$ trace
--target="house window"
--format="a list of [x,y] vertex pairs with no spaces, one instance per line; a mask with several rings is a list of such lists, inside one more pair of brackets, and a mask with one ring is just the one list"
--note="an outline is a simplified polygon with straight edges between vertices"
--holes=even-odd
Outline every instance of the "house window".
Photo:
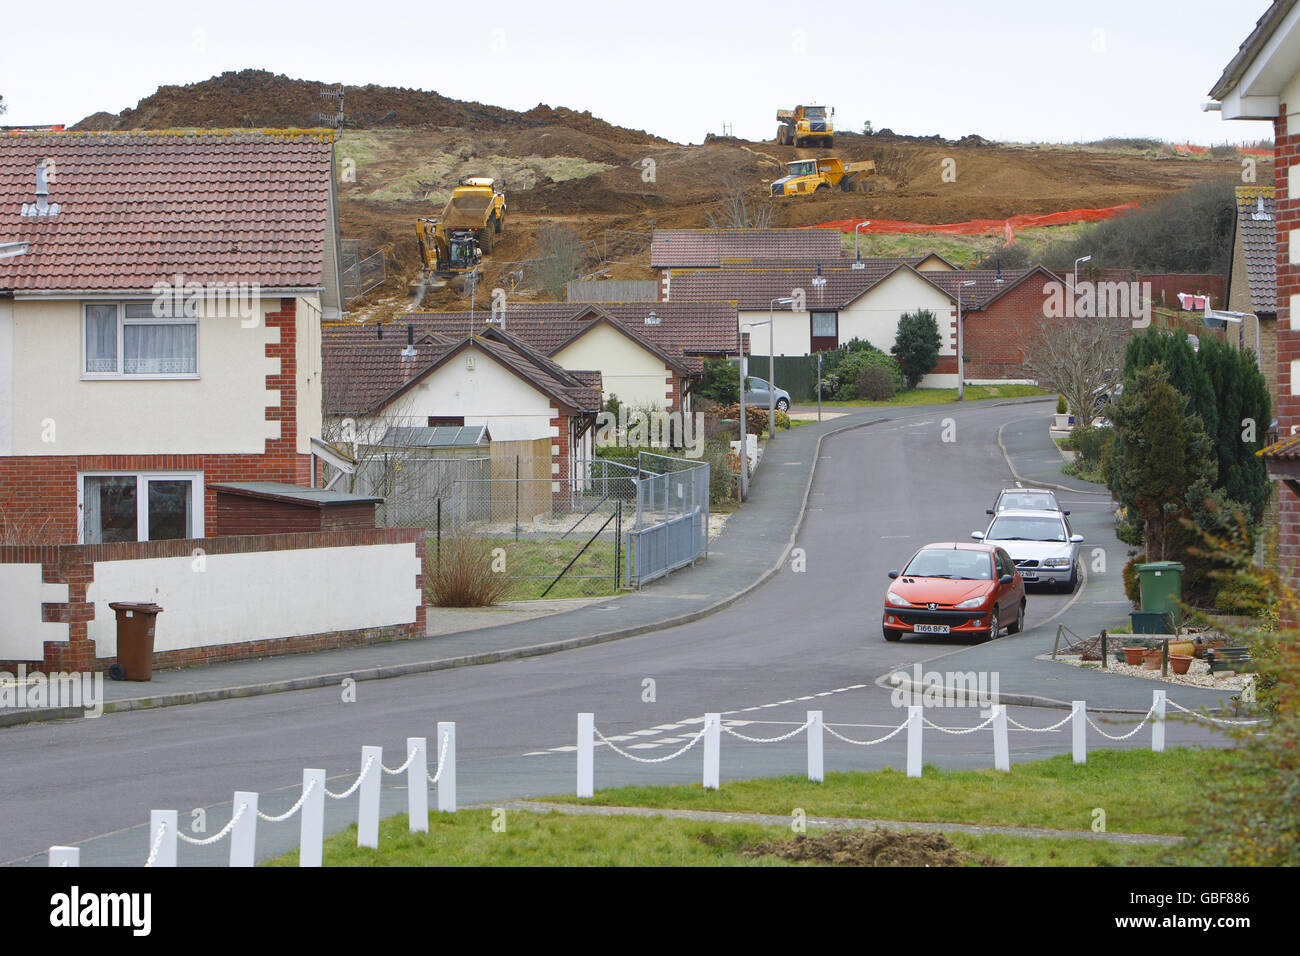
[[90,303],[85,306],[83,328],[83,374],[89,378],[121,378],[125,377],[164,378],[197,377],[197,316],[173,315],[170,311],[161,316],[156,315],[153,301],[120,303]]
[[839,344],[838,333],[838,312],[810,312],[811,327],[810,331],[811,347],[812,352],[823,351],[836,348]]
[[80,476],[79,503],[82,515],[80,543],[92,544],[203,537],[202,496],[202,476],[197,474],[146,473],[142,474],[84,474]]
[[427,421],[428,427],[449,426],[455,426],[464,427],[465,423],[464,416],[428,416]]

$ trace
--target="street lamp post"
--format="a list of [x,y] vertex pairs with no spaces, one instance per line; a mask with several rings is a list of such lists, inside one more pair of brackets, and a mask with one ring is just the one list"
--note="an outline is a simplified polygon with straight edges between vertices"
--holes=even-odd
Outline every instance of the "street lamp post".
[[854,246],[855,256],[854,254],[855,263],[860,262],[860,256],[858,246],[858,235],[860,229],[871,224],[871,220],[864,220],[855,226],[854,235]]
[[1257,366],[1262,370],[1262,365],[1259,318],[1251,313],[1246,313],[1211,309],[1209,302],[1209,298],[1207,295],[1204,317],[1204,324],[1208,327],[1213,328],[1212,321],[1240,324],[1243,330],[1242,338],[1244,339],[1245,318],[1254,317],[1256,321],[1256,352]]
[[964,401],[964,347],[962,313],[962,289],[976,284],[975,280],[968,280],[960,283],[958,287],[957,302],[957,325],[956,346],[958,363],[958,392],[957,401]]
[[1072,291],[1073,294],[1077,294],[1078,280],[1078,266],[1082,263],[1088,262],[1092,259],[1091,255],[1076,258],[1074,265],[1074,285]]

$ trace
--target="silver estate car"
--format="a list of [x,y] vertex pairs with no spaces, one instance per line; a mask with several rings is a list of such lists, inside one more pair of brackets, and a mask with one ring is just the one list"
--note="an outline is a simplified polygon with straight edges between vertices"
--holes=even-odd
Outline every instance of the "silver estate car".
[[1078,559],[1078,544],[1084,540],[1083,535],[1073,533],[1066,516],[1061,511],[1008,509],[996,514],[985,532],[972,532],[971,537],[1003,549],[1009,554],[1026,584],[1052,584],[1068,592],[1077,588],[1079,574]]
[[1055,494],[1051,490],[1015,487],[1003,489],[999,494],[992,509],[985,510],[987,515],[995,515],[1006,510],[1047,510],[1069,515],[1070,511],[1061,508]]

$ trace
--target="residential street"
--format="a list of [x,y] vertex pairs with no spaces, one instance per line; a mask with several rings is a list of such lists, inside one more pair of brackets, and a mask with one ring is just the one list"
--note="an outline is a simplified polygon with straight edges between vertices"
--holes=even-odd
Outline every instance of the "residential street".
[[[705,563],[633,595],[567,614],[462,635],[367,648],[348,664],[334,652],[239,665],[251,684],[262,674],[334,674],[413,657],[422,645],[437,645],[426,657],[524,646],[586,633],[603,616],[608,630],[707,607],[758,577],[782,555],[804,490],[788,448],[815,449],[810,431],[879,420],[870,427],[849,429],[822,442],[804,521],[794,543],[806,556],[806,572],[782,571],[730,607],[676,627],[558,653],[357,683],[355,703],[344,703],[339,685],[0,729],[0,747],[11,770],[0,779],[0,862],[41,863],[50,844],[80,844],[83,865],[140,865],[148,852],[146,826],[151,808],[178,808],[184,830],[193,808],[205,808],[209,835],[228,821],[233,789],[259,791],[264,813],[279,813],[297,798],[302,767],[327,767],[331,790],[345,789],[356,776],[361,745],[383,744],[390,767],[402,762],[408,735],[433,737],[437,720],[457,722],[459,798],[461,805],[573,791],[575,714],[594,711],[599,731],[651,746],[632,751],[644,757],[665,756],[689,740],[704,713],[717,711],[750,736],[771,737],[790,731],[815,707],[842,733],[862,740],[878,737],[905,719],[877,678],[920,661],[930,670],[997,672],[1001,693],[1068,701],[1084,694],[1092,710],[1103,708],[1145,713],[1155,686],[1189,708],[1211,704],[1225,695],[1088,672],[1032,658],[1050,650],[1058,622],[1083,635],[1121,622],[1127,613],[1120,576],[1127,548],[1115,539],[1109,498],[1061,476],[1047,432],[1050,405],[985,403],[865,412],[781,434],[758,472],[750,505],[734,518]],[[1029,592],[1027,632],[980,646],[914,638],[886,644],[879,629],[886,574],[928,541],[962,540],[983,527],[997,490],[1012,482],[999,434],[1020,475],[1079,489],[1057,491],[1075,529],[1086,536],[1080,552],[1086,575],[1077,595]],[[805,759],[802,738],[761,747],[723,736],[722,780],[801,772]],[[655,766],[634,764],[600,746],[596,758],[596,785],[699,780],[700,751]],[[991,733],[950,736],[926,730],[926,761],[944,767],[992,766]],[[855,747],[826,738],[827,771],[902,766],[907,741],[902,734],[876,747]],[[1034,734],[1011,729],[1012,762],[1069,751],[1069,733]],[[272,857],[297,846],[297,821],[258,827],[258,858]],[[1032,728],[1057,723],[1067,711],[1012,705],[1011,717]],[[355,818],[356,797],[327,805],[326,831],[336,831]],[[1222,740],[1198,727],[1169,721],[1170,744]],[[384,777],[384,814],[405,809],[404,777]],[[955,707],[934,721],[955,729],[980,723],[978,708]],[[182,847],[182,864],[221,863],[228,849]],[[1150,730],[1143,730],[1116,746],[1150,746]],[[1115,718],[1110,733],[1127,732],[1135,718]],[[216,670],[197,669],[189,679],[200,684]],[[1061,820],[1064,828],[1086,828],[1088,820]],[[1091,750],[1104,743],[1090,731]]]

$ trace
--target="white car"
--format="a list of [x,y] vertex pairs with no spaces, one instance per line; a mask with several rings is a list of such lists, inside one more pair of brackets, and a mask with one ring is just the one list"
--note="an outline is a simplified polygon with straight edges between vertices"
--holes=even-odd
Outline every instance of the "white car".
[[986,510],[986,514],[995,515],[1006,510],[1037,510],[1054,511],[1069,515],[1071,511],[1062,509],[1053,491],[1045,489],[1016,487],[1005,488],[1000,492],[993,508]]
[[1078,544],[1084,540],[1083,535],[1074,533],[1065,514],[1060,511],[1009,509],[996,514],[985,532],[973,532],[970,537],[1006,550],[1026,584],[1052,584],[1067,591],[1075,590],[1079,579]]

